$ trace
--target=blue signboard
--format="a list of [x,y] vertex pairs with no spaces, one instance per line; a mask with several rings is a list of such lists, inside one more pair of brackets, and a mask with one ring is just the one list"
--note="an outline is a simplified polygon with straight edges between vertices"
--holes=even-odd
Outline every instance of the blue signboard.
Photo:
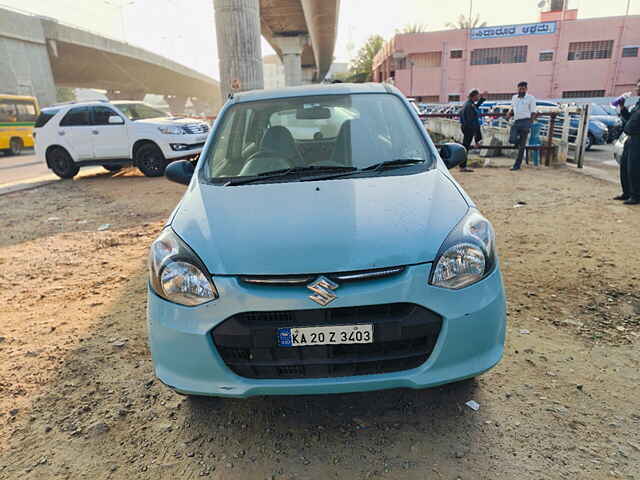
[[557,26],[556,22],[542,22],[540,23],[528,24],[512,25],[488,27],[483,27],[471,29],[471,39],[474,40],[496,38],[504,38],[528,35],[540,35],[557,33]]

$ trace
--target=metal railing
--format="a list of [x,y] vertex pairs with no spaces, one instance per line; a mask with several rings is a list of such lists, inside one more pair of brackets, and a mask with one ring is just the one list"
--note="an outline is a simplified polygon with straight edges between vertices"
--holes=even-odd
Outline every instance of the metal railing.
[[[527,145],[527,151],[540,151],[544,159],[544,164],[548,166],[569,161],[576,163],[580,169],[583,165],[583,159],[588,137],[589,104],[576,106],[563,106],[547,111],[541,111],[536,114],[535,121],[540,123],[539,135],[542,145]],[[513,123],[508,117],[508,108],[481,113],[481,125],[485,139],[489,141],[482,144],[481,150],[507,150],[519,148],[508,143],[510,130]],[[459,113],[428,113],[422,115],[428,130],[447,137],[460,138]]]

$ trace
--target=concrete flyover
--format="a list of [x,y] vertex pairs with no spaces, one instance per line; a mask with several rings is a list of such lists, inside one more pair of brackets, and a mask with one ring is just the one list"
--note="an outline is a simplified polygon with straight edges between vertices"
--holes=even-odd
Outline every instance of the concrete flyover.
[[285,68],[285,85],[290,86],[323,81],[332,63],[337,31],[340,0],[214,0],[219,60],[221,76],[221,89],[224,97],[233,92],[263,88],[262,59],[260,45],[260,33],[268,41],[282,60]]
[[214,79],[161,56],[123,42],[118,41],[75,27],[63,24],[53,19],[21,13],[6,9],[0,9],[0,93],[10,93],[36,95],[41,105],[48,105],[55,102],[56,86],[105,89],[112,98],[140,99],[148,93],[165,95],[173,110],[178,113],[188,98],[201,105],[205,102],[209,108],[217,109],[221,103],[219,83]]
[[339,12],[339,0],[260,0],[261,28],[262,34],[282,59],[285,69],[285,76],[289,78],[287,84],[297,84],[323,81],[332,63],[336,38]]

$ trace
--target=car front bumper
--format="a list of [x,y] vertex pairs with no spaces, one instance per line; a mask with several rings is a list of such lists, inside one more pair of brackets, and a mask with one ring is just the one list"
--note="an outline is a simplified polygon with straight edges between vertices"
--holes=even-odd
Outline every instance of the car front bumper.
[[308,298],[309,291],[302,287],[270,287],[241,284],[236,277],[215,277],[220,299],[198,307],[183,307],[164,300],[150,290],[148,296],[148,319],[149,341],[156,375],[164,383],[180,393],[240,398],[261,395],[287,395],[341,393],[398,388],[426,388],[469,378],[487,371],[500,361],[504,347],[506,316],[504,289],[499,267],[478,284],[456,291],[433,287],[427,284],[431,263],[407,267],[404,273],[390,278],[343,285],[338,291],[340,296],[328,308],[407,302],[421,306],[441,316],[442,326],[435,347],[426,362],[414,369],[389,373],[327,378],[257,379],[237,376],[224,362],[216,349],[211,333],[212,329],[237,313],[256,311],[274,311],[314,309],[318,306]]
[[[201,134],[169,135],[163,135],[158,143],[159,144],[165,158],[170,160],[174,160],[191,157],[200,154],[207,139],[207,134]],[[181,145],[187,148],[176,149],[175,145]]]

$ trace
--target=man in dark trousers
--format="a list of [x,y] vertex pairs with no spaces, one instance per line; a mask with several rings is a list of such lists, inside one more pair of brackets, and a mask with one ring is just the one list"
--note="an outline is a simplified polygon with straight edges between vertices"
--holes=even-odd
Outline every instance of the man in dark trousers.
[[528,83],[523,81],[518,84],[518,94],[513,96],[511,107],[508,116],[514,119],[510,134],[510,142],[518,147],[518,154],[514,165],[510,170],[515,171],[520,170],[532,122],[535,117],[537,106],[536,98],[532,95],[528,94]]
[[[630,109],[625,106],[623,100],[620,114],[624,123],[624,131],[628,136],[624,148],[620,163],[620,176],[623,193],[613,199],[617,200],[621,200],[628,205],[636,205],[640,204],[640,100]],[[636,95],[640,96],[640,79],[636,86]]]
[[[475,139],[477,149],[482,138],[479,107],[486,101],[486,91],[481,98],[480,93],[476,88],[469,92],[467,101],[464,105],[460,113],[460,119],[463,136],[463,145],[468,152],[474,139]],[[467,160],[460,165],[460,172],[473,172],[473,170],[467,167]]]

